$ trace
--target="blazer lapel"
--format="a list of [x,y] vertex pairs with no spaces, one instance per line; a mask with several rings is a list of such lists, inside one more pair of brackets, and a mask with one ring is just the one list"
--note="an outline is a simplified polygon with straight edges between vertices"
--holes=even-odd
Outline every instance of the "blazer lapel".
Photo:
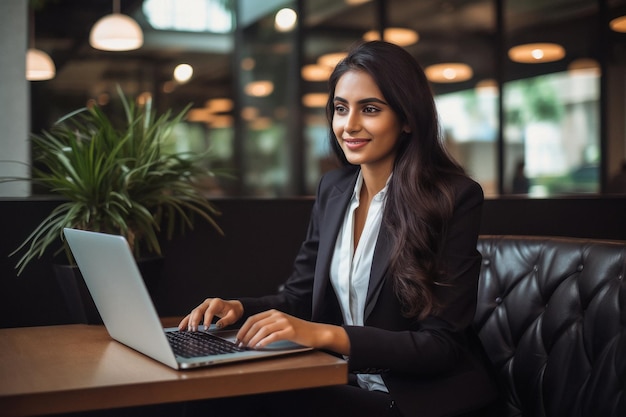
[[[358,172],[351,176],[347,180],[335,185],[326,202],[320,201],[320,217],[319,222],[320,236],[318,257],[316,267],[313,294],[313,318],[317,317],[317,313],[324,304],[323,298],[330,284],[330,264],[334,252],[336,240],[343,221],[348,204],[352,195]],[[381,227],[377,241],[373,259],[364,315],[365,321],[373,309],[384,283],[384,278],[389,266],[390,240],[388,233],[383,223]]]
[[387,230],[383,223],[380,229],[374,253],[367,296],[366,299],[364,314],[364,321],[366,321],[373,309],[383,286],[385,275],[389,267],[389,261],[391,241]]
[[313,317],[316,317],[316,310],[323,307],[324,303],[323,298],[330,283],[330,267],[332,256],[334,252],[336,240],[344,218],[346,209],[352,196],[355,182],[358,175],[358,170],[353,176],[349,176],[346,180],[336,184],[335,185],[326,202],[320,202],[319,224],[320,232],[319,250],[316,265],[313,293]]

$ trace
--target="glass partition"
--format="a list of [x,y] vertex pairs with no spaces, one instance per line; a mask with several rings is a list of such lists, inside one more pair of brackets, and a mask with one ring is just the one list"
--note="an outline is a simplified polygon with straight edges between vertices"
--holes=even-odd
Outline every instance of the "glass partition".
[[577,193],[595,193],[600,191],[600,125],[599,121],[600,103],[600,51],[597,46],[599,22],[598,2],[594,0],[576,1],[561,0],[545,5],[509,1],[505,3],[504,21],[506,54],[504,68],[506,79],[503,89],[504,93],[504,188],[504,193],[518,193],[541,197],[553,195]]
[[[122,1],[122,12],[136,19],[144,31],[144,44],[139,50],[122,52],[98,51],[88,45],[88,32],[97,19],[111,12],[110,5],[62,0],[34,3],[34,35],[38,46],[49,53],[58,67],[54,80],[31,82],[32,131],[49,128],[59,116],[95,102],[113,111],[116,85],[139,100],[150,98],[160,113],[170,109],[176,113],[191,102],[188,118],[176,136],[179,147],[213,149],[212,167],[232,174],[217,181],[212,192],[221,195],[270,197],[312,195],[320,176],[334,165],[328,154],[328,131],[324,107],[327,97],[326,79],[337,55],[362,39],[386,38],[402,45],[426,68],[435,94],[447,148],[483,187],[487,196],[514,194],[535,197],[612,191],[608,180],[618,174],[626,157],[626,74],[626,31],[616,18],[626,15],[626,0],[556,0],[548,2],[522,2],[507,0],[430,1],[398,0],[146,0]],[[188,80],[176,79],[174,72],[179,63],[191,65],[192,73]],[[534,43],[529,60],[516,48]],[[537,45],[557,45],[561,50],[541,52]]]
[[[253,21],[239,26],[240,41],[237,47],[236,57],[239,87],[237,91],[238,107],[237,121],[241,124],[239,129],[242,158],[240,167],[241,171],[242,191],[245,195],[269,197],[286,195],[294,193],[295,168],[292,164],[294,154],[293,149],[297,146],[298,138],[294,133],[297,122],[297,109],[293,104],[298,82],[294,75],[294,71],[297,67],[296,38],[298,21],[293,2],[282,2]],[[248,2],[249,8],[254,3]]]
[[[594,193],[599,191],[600,142],[599,137],[599,70],[578,70],[562,72],[509,82],[505,86],[505,108],[507,113],[505,142],[508,155],[505,180],[509,186],[505,188],[509,193],[527,193],[533,196],[545,196],[568,193]],[[526,179],[526,187],[514,186],[521,176]]]

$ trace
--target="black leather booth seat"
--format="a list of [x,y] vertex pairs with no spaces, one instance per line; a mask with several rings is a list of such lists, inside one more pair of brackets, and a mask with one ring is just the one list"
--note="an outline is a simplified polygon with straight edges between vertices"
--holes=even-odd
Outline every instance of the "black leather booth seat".
[[506,410],[503,416],[554,417],[578,416],[583,417],[609,416],[626,417],[626,243],[584,239],[511,236],[480,236],[478,247],[483,256],[478,303],[475,321],[480,337],[500,379]]

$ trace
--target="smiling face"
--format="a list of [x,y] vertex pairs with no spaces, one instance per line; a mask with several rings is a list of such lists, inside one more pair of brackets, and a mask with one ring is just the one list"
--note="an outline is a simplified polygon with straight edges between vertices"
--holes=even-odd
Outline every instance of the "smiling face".
[[341,76],[336,85],[333,102],[334,108],[332,123],[332,128],[337,140],[350,164],[359,165],[364,169],[380,171],[382,175],[391,173],[396,153],[396,145],[401,132],[408,129],[402,126],[396,114],[387,103],[375,81],[367,72],[351,70]]

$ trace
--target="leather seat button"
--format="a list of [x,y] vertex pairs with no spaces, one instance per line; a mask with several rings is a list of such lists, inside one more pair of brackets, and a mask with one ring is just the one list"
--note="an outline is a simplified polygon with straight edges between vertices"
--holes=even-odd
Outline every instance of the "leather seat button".
[[501,304],[503,300],[499,295],[495,300],[496,304]]
[[577,270],[577,271],[581,271],[585,268],[584,267],[583,265],[578,265]]
[[489,266],[490,264],[490,260],[488,259],[484,259],[483,261],[483,265],[485,266]]

